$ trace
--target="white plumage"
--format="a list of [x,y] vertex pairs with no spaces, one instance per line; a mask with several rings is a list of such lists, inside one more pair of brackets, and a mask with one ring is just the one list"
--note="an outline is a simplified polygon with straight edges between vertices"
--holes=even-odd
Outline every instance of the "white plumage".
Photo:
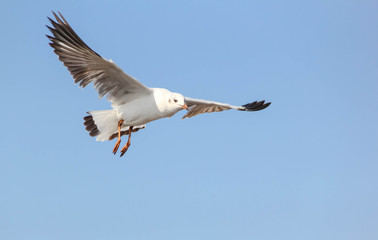
[[98,93],[100,98],[107,96],[107,100],[111,103],[113,110],[89,111],[90,115],[85,117],[85,125],[91,136],[97,136],[98,141],[110,140],[114,138],[118,135],[118,140],[113,152],[117,151],[119,144],[121,135],[129,135],[129,139],[127,145],[122,150],[121,156],[125,153],[130,143],[131,132],[134,132],[144,128],[146,123],[162,118],[171,116],[183,109],[188,109],[187,113],[183,118],[189,118],[202,113],[220,112],[224,110],[233,109],[244,111],[256,111],[264,109],[271,104],[264,101],[255,102],[239,106],[205,100],[189,98],[178,93],[174,93],[162,88],[149,88],[138,81],[121,70],[113,61],[104,59],[83,42],[60,13],[60,18],[53,11],[56,21],[49,19],[53,27],[48,26],[53,36],[47,36],[51,41],[50,45],[53,47],[55,52],[73,76],[75,83],[79,83],[79,87],[84,87],[93,82],[94,87]]

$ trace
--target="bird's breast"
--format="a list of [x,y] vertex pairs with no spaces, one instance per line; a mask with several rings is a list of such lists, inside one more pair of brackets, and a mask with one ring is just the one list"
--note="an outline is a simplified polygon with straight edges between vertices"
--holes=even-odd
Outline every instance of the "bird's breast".
[[161,111],[157,105],[156,101],[155,101],[154,97],[149,95],[145,97],[139,98],[133,100],[116,107],[114,108],[117,110],[119,119],[123,119],[126,125],[133,126],[146,124],[147,123],[164,117],[168,117],[167,113]]

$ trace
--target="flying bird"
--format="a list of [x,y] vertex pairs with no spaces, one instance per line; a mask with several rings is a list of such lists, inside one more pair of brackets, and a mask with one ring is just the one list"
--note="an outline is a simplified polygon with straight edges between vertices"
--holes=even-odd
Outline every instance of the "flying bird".
[[113,153],[116,154],[121,142],[121,136],[128,135],[128,141],[121,150],[121,157],[125,154],[129,147],[132,133],[145,128],[145,124],[158,119],[172,116],[181,110],[185,109],[188,111],[183,117],[183,119],[192,117],[202,113],[220,112],[224,110],[234,109],[241,111],[258,111],[266,108],[271,104],[264,101],[256,101],[240,106],[234,106],[229,104],[186,97],[179,93],[175,93],[163,88],[149,88],[131,76],[127,74],[112,61],[103,58],[89,47],[74,31],[59,11],[59,16],[54,12],[55,21],[48,17],[52,26],[46,26],[51,31],[52,36],[46,35],[50,40],[50,45],[71,74],[76,83],[83,88],[92,82],[94,87],[98,93],[100,98],[106,96],[113,109],[109,110],[92,111],[86,112],[90,115],[84,117],[84,124],[90,136],[95,137],[97,141],[105,141],[117,138],[117,141],[113,149]]

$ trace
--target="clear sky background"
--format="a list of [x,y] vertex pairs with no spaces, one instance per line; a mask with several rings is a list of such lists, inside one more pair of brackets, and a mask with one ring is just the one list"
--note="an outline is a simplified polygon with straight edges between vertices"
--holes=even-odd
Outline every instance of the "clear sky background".
[[[0,239],[8,240],[125,239],[139,240],[156,239],[186,239],[291,240],[378,239],[378,2],[373,0],[203,1],[86,1],[68,0],[57,3],[50,1],[1,1],[0,8],[1,123],[2,133],[0,148]],[[184,113],[148,124],[146,128],[133,135],[131,147],[123,159],[111,153],[115,142],[97,142],[85,131],[82,119],[87,111],[109,109],[110,103],[99,99],[92,86],[82,89],[74,85],[73,80],[48,44],[47,16],[52,17],[51,10],[60,11],[86,43],[104,57],[112,59],[128,73],[150,87],[163,87],[190,97],[208,99],[237,105],[264,99],[273,103],[270,107],[260,112],[225,111],[221,113],[203,114],[191,119],[179,120]]]

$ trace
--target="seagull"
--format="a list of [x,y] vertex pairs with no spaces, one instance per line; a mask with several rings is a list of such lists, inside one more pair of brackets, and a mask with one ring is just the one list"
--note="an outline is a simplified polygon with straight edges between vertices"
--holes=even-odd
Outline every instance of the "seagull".
[[52,26],[45,25],[53,35],[46,35],[50,41],[50,45],[71,74],[74,80],[82,89],[92,82],[95,89],[98,93],[100,99],[106,96],[107,100],[111,103],[112,109],[108,110],[91,111],[87,112],[90,115],[84,117],[84,124],[90,136],[95,137],[97,141],[106,141],[118,138],[112,152],[116,154],[121,142],[121,136],[128,135],[128,141],[121,150],[120,158],[124,155],[130,146],[131,134],[145,128],[145,124],[155,120],[172,116],[181,110],[185,109],[188,111],[182,118],[190,118],[199,114],[205,113],[220,112],[224,110],[234,109],[241,111],[258,111],[266,108],[272,103],[263,101],[256,101],[240,106],[234,106],[230,104],[186,97],[179,93],[172,92],[163,88],[149,88],[131,76],[127,74],[111,60],[105,59],[93,50],[78,36],[59,11],[59,16],[54,12],[52,12],[56,20],[55,21],[48,17]]

